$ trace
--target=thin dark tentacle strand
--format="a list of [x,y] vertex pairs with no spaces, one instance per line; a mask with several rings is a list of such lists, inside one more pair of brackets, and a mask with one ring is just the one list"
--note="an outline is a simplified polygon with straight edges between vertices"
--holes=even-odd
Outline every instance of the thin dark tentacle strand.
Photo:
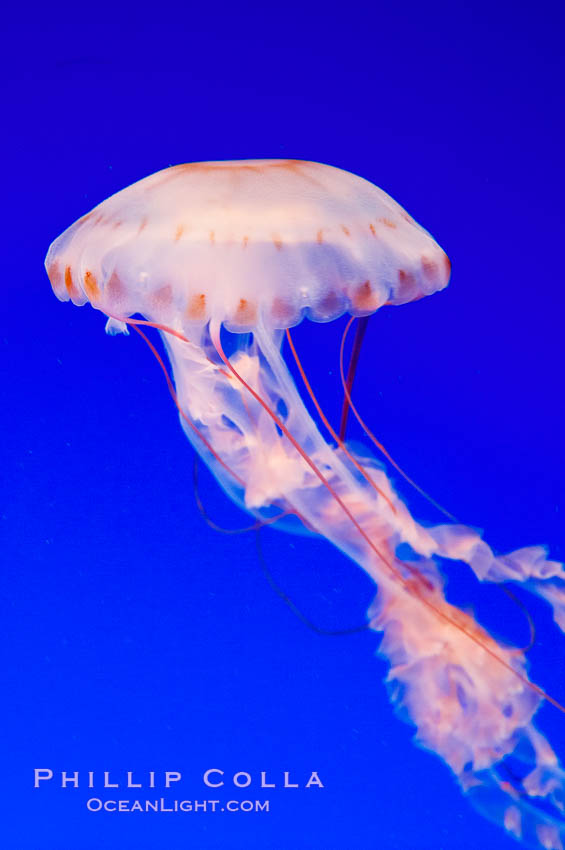
[[349,399],[351,395],[357,367],[363,341],[369,320],[369,316],[359,318],[357,322],[353,344],[347,372],[346,383],[348,392],[344,396],[341,415],[339,431],[339,439],[344,442],[346,432],[350,406]]
[[276,582],[267,564],[263,551],[261,540],[260,529],[257,527],[255,536],[257,553],[259,562],[266,579],[272,589],[300,621],[317,634],[327,636],[344,636],[365,631],[370,628],[370,623],[368,622],[356,627],[333,630],[325,629],[318,626],[310,620]]

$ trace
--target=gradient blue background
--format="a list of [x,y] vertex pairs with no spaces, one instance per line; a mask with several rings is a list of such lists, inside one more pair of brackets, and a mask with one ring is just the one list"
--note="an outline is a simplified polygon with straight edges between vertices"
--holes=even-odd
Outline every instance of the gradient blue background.
[[[322,637],[307,629],[277,598],[260,571],[253,536],[225,537],[211,531],[194,507],[191,455],[158,368],[140,339],[105,337],[101,315],[55,300],[42,266],[48,244],[70,223],[113,192],[169,164],[202,160],[287,156],[333,163],[381,185],[433,233],[453,260],[453,279],[448,291],[416,304],[382,311],[370,324],[355,395],[369,423],[408,473],[459,518],[483,529],[499,551],[547,541],[555,558],[564,558],[563,500],[563,89],[562,14],[559,3],[375,3],[327,5],[299,4],[230,7],[94,5],[12,10],[5,20],[1,64],[3,116],[3,247],[0,482],[1,586],[3,848],[10,850],[154,850],[291,850],[511,848],[515,843],[472,811],[442,762],[411,744],[412,730],[393,715],[382,681],[387,666],[374,655],[378,636]],[[120,815],[86,813],[87,790],[31,789],[34,767],[62,770],[181,770],[185,780],[174,796],[206,800],[200,774],[209,767],[303,778],[318,769],[326,788],[272,792],[270,814]],[[264,553],[276,579],[311,618],[328,629],[360,624],[375,591],[360,570],[322,541],[264,531]],[[325,326],[304,322],[294,334],[313,383],[334,422],[340,406],[336,356],[343,321]],[[521,643],[528,639],[524,616],[495,588],[477,588],[460,565],[449,565],[451,598],[476,605],[495,634]],[[533,678],[564,702],[564,644],[543,604],[529,603],[539,631],[531,657]],[[202,471],[202,497],[215,520],[233,527],[247,523]],[[538,720],[564,752],[565,718],[544,706]],[[436,519],[432,508],[401,486],[417,517]],[[255,784],[248,793],[226,790],[221,799],[264,799]]]

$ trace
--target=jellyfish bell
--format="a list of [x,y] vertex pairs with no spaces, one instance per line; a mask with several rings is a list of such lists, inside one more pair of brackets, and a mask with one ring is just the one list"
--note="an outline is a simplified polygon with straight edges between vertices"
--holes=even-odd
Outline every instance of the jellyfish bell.
[[242,162],[210,162],[176,166],[154,174],[109,198],[69,228],[49,249],[46,265],[56,295],[80,305],[87,301],[111,312],[140,312],[148,318],[181,326],[191,333],[193,326],[215,321],[234,331],[250,331],[260,324],[273,328],[293,327],[305,313],[314,321],[329,321],[348,311],[357,316],[367,315],[386,303],[401,304],[443,288],[448,283],[449,265],[445,254],[428,234],[385,192],[360,177],[327,165],[299,161],[257,160]]
[[[393,700],[417,728],[417,741],[444,759],[478,808],[529,844],[558,850],[565,840],[562,806],[564,776],[554,751],[533,724],[532,717],[543,698],[561,706],[527,677],[524,652],[498,644],[471,616],[446,601],[438,558],[464,561],[481,581],[518,581],[551,604],[558,626],[565,624],[565,573],[561,564],[548,560],[543,547],[529,547],[498,557],[476,531],[454,523],[425,527],[416,521],[394,489],[384,469],[370,457],[347,446],[324,415],[301,364],[289,330],[304,317],[326,322],[345,313],[364,318],[386,304],[402,304],[441,290],[449,281],[449,262],[439,245],[389,195],[361,178],[327,165],[296,161],[254,160],[182,165],[163,170],[112,196],[65,231],[50,247],[45,265],[56,296],[80,305],[89,302],[108,317],[111,332],[146,323],[158,328],[170,359],[174,381],[170,384],[186,434],[228,495],[261,522],[290,516],[305,529],[324,536],[366,571],[379,587],[369,615],[371,628],[384,633],[379,651],[390,660]],[[327,443],[309,414],[283,356],[284,339],[331,440]],[[517,753],[527,766],[517,773],[505,772],[505,759]],[[225,329],[234,333],[237,344],[227,351]]]

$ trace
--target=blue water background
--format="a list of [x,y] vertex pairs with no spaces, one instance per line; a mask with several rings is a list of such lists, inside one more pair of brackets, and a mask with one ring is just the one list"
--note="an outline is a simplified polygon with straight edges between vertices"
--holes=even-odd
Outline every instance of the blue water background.
[[[2,68],[3,135],[2,438],[0,447],[2,719],[3,847],[7,850],[182,850],[299,850],[512,848],[515,843],[471,809],[441,761],[411,744],[413,730],[394,716],[383,685],[387,667],[375,654],[378,636],[323,637],[306,628],[276,596],[261,572],[252,535],[225,537],[208,528],[194,505],[191,454],[159,369],[138,337],[107,338],[101,315],[55,300],[42,266],[48,244],[70,223],[115,191],[165,166],[188,161],[269,157],[312,159],[351,170],[382,186],[434,235],[453,260],[453,279],[447,291],[416,304],[384,310],[370,322],[355,390],[360,409],[383,443],[416,481],[462,520],[483,529],[499,551],[545,541],[556,558],[564,558],[563,343],[563,17],[560,4],[442,3],[196,7],[79,6],[11,9],[5,22]],[[361,625],[375,590],[361,571],[327,543],[268,530],[263,532],[264,555],[276,580],[311,619],[326,629]],[[90,791],[59,788],[61,770],[123,773],[180,770],[184,781],[165,798],[271,800],[270,813],[94,814],[85,810]],[[344,319],[329,326],[303,322],[294,335],[312,381],[333,423],[339,417],[338,347]],[[464,567],[448,565],[451,598],[474,606],[499,637],[524,644],[529,633],[523,614],[496,588],[477,588]],[[564,644],[543,604],[528,602],[538,632],[531,658],[533,678],[564,702]],[[248,523],[202,470],[201,495],[212,518],[231,528]],[[252,787],[208,793],[200,778],[206,768],[251,772]],[[325,788],[259,791],[261,770],[279,784],[286,769],[299,784],[318,770]],[[544,706],[539,722],[565,753],[565,718]],[[417,517],[441,520],[432,508],[399,483]],[[33,768],[52,768],[56,779],[38,791],[32,788]],[[132,799],[132,792],[98,789],[95,797]]]

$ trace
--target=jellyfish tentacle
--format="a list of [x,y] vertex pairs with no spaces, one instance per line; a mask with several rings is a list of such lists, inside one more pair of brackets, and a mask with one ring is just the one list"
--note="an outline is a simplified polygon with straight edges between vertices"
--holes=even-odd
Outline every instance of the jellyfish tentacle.
[[342,442],[345,440],[348,418],[350,410],[350,401],[359,358],[369,319],[369,315],[358,319],[351,353],[345,383],[347,391],[344,395],[339,430],[339,437]]
[[[167,370],[161,357],[154,346],[146,335],[138,326],[139,322],[134,322],[127,319],[123,319],[124,324],[131,324],[146,343],[159,364],[165,376],[169,391],[182,418],[191,429],[195,436],[205,445],[208,450],[214,457],[235,480],[243,483],[236,473],[231,469],[227,465],[215,451],[213,447],[210,443],[183,411],[181,407],[173,385]],[[147,325],[152,323],[143,323]]]
[[285,511],[273,517],[258,520],[251,525],[240,528],[226,528],[221,526],[210,517],[205,507],[200,494],[198,479],[198,454],[194,452],[193,459],[193,483],[194,497],[199,511],[204,520],[213,530],[226,535],[236,535],[245,534],[252,531],[258,531],[263,527],[277,522],[289,514]]
[[[280,346],[274,345],[272,330],[261,324],[256,331],[256,337],[283,394],[288,401],[288,405],[292,412],[293,422],[307,438],[308,444],[305,448],[331,466],[337,476],[351,487],[355,487],[355,479],[346,465],[338,458],[333,450],[324,440],[310,417],[298,392],[280,352]],[[287,328],[286,335],[291,351],[304,380],[310,395],[322,420],[333,436],[335,434],[314,395],[301,366],[291,335]],[[372,481],[368,472],[362,472],[370,485],[381,497],[394,513],[395,509],[393,501],[386,492]]]
[[326,629],[315,624],[311,619],[307,617],[275,580],[266,562],[263,551],[261,541],[260,528],[258,528],[255,536],[258,559],[266,579],[270,586],[289,609],[301,622],[317,634],[325,636],[346,636],[358,633],[366,630],[371,626],[367,621],[359,626],[339,629]]
[[528,624],[529,634],[528,643],[521,647],[517,647],[517,651],[523,652],[525,654],[531,650],[535,643],[536,635],[536,631],[534,622],[532,616],[524,603],[506,586],[502,586],[502,589],[505,594],[522,612],[525,616]]
[[366,467],[359,463],[353,454],[349,450],[346,445],[341,434],[336,433],[323,411],[306,375],[291,335],[289,329],[286,329],[286,336],[294,359],[307,391],[314,404],[321,419],[331,436],[336,440],[337,444],[354,466],[382,498],[386,501],[393,513],[396,513],[397,509],[392,500],[376,483],[374,479],[369,473]]

